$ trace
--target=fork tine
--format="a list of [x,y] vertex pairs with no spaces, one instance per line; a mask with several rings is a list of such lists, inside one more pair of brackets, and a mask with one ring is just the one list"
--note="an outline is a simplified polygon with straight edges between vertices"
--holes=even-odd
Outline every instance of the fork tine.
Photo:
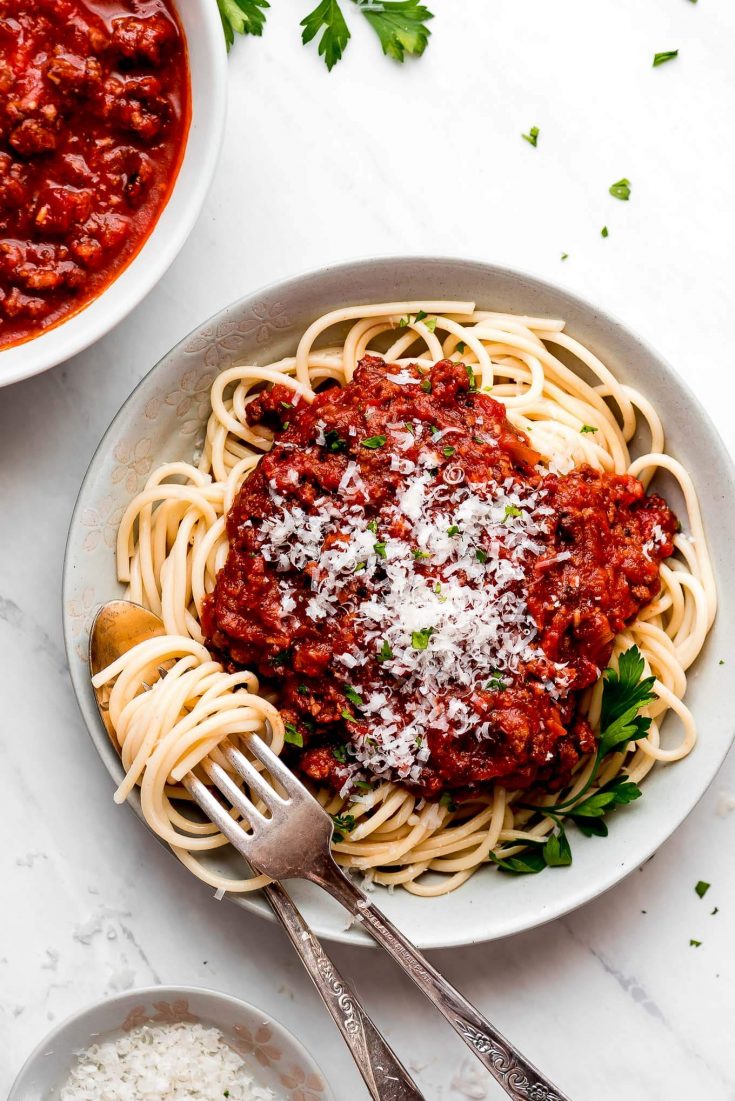
[[[307,791],[295,775],[258,735],[252,733],[248,738],[248,748],[253,754],[268,770],[274,779],[278,780],[289,796],[301,796]],[[238,753],[234,749],[232,753]]]
[[254,830],[268,820],[256,807],[252,801],[237,785],[222,767],[210,759],[202,760],[202,765],[208,776],[224,797],[244,817]]
[[282,807],[287,800],[280,797],[264,776],[260,773],[241,751],[238,750],[226,739],[220,744],[219,749],[238,774],[263,801],[273,813]]
[[213,794],[209,790],[206,785],[190,772],[184,777],[182,782],[206,816],[216,825],[228,840],[244,857],[248,859],[251,838],[240,824],[236,822]]

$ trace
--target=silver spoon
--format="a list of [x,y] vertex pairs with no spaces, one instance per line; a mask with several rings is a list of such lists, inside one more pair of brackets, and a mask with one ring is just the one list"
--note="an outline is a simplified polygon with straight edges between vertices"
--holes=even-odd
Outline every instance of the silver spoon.
[[[286,932],[329,1012],[348,1046],[372,1098],[376,1101],[426,1101],[415,1084],[363,1007],[354,991],[342,977],[286,891],[276,882],[263,887],[263,894]],[[95,675],[139,642],[164,634],[163,624],[159,617],[132,602],[119,600],[106,603],[97,614],[90,633],[89,660],[91,675]],[[100,691],[94,690],[100,716],[115,748],[120,748]],[[185,782],[191,781],[207,792],[207,788],[190,773]],[[192,792],[197,802],[202,805],[196,793]]]

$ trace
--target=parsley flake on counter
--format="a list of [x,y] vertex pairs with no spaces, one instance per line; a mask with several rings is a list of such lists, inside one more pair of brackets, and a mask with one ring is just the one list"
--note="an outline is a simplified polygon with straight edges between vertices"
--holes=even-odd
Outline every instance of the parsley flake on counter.
[[565,252],[561,254],[561,260],[564,261],[568,259],[569,258],[569,254]]
[[627,201],[630,199],[631,191],[632,190],[630,181],[626,178],[623,178],[610,186],[609,193],[614,197],[622,201]]
[[375,435],[362,440],[361,441],[361,446],[367,449],[373,450],[384,446],[387,438],[385,435]]
[[604,238],[608,238],[609,236],[609,231],[607,226],[603,226],[602,230],[601,231],[601,237]]
[[529,133],[521,135],[524,140],[534,147],[537,147],[540,130],[536,125],[530,128]]
[[711,884],[707,882],[699,880],[695,887],[696,893],[701,900],[710,888]]
[[653,63],[653,67],[657,67],[678,57],[678,49],[676,50],[659,52],[654,55]]
[[692,938],[689,942],[689,945],[694,947],[697,948],[701,946],[702,942],[698,940]]
[[710,911],[710,916],[712,916],[716,915],[719,911],[719,907],[715,906],[711,912]]

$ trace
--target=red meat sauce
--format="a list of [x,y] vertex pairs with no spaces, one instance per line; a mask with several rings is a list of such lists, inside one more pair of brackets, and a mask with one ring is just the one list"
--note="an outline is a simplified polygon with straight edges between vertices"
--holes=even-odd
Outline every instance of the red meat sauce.
[[[312,404],[292,407],[293,391],[278,384],[248,405],[248,420],[275,429],[275,443],[243,485],[227,518],[230,553],[204,609],[203,626],[210,646],[229,668],[253,668],[276,692],[284,719],[303,741],[303,747],[285,747],[292,764],[315,781],[349,791],[351,754],[371,733],[371,720],[345,698],[356,677],[335,656],[365,647],[352,609],[370,593],[360,571],[344,582],[338,613],[316,623],[304,612],[318,568],[311,562],[302,570],[286,569],[264,556],[260,526],[283,509],[298,507],[314,513],[317,501],[344,499],[339,488],[349,462],[357,463],[362,487],[360,500],[367,516],[385,518],[405,484],[405,476],[392,467],[389,445],[368,449],[360,441],[385,435],[405,421],[428,429],[402,456],[416,461],[437,430],[451,427],[452,457],[430,472],[438,486],[460,467],[467,485],[477,486],[510,478],[530,492],[542,490],[545,504],[553,511],[540,552],[529,565],[522,595],[538,631],[536,642],[543,653],[497,683],[491,659],[469,695],[469,706],[487,735],[428,728],[429,756],[418,775],[403,781],[410,790],[433,799],[443,792],[468,793],[498,780],[514,789],[543,784],[552,790],[564,785],[581,756],[595,749],[595,738],[587,721],[577,713],[580,692],[597,680],[610,659],[614,638],[659,591],[659,561],[672,554],[677,520],[660,496],[647,495],[638,479],[581,466],[564,475],[542,473],[528,438],[509,424],[502,405],[473,387],[473,376],[461,363],[438,362],[421,385],[400,385],[386,377],[400,370],[366,356],[348,387],[323,390]],[[386,687],[385,665],[372,649],[359,671],[361,691]],[[398,684],[393,705],[410,721],[416,701],[401,697]],[[296,607],[287,613],[283,609],[283,581],[296,593]],[[399,535],[400,519],[393,520],[381,539]],[[415,568],[431,573],[431,562],[419,561]],[[437,703],[449,705],[450,691]]]
[[183,35],[169,0],[0,0],[0,348],[20,343],[57,324],[98,296],[140,249],[165,204],[179,168],[190,120],[188,63]]

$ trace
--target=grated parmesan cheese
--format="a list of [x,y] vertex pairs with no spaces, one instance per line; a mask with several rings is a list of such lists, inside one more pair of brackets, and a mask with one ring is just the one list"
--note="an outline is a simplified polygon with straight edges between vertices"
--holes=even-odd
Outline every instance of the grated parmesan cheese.
[[269,1088],[256,1084],[240,1056],[227,1044],[219,1029],[192,1023],[179,1023],[171,1025],[144,1025],[114,1040],[92,1046],[78,1056],[78,1061],[60,1092],[60,1101],[221,1101],[224,1096],[232,1101],[281,1101]]

